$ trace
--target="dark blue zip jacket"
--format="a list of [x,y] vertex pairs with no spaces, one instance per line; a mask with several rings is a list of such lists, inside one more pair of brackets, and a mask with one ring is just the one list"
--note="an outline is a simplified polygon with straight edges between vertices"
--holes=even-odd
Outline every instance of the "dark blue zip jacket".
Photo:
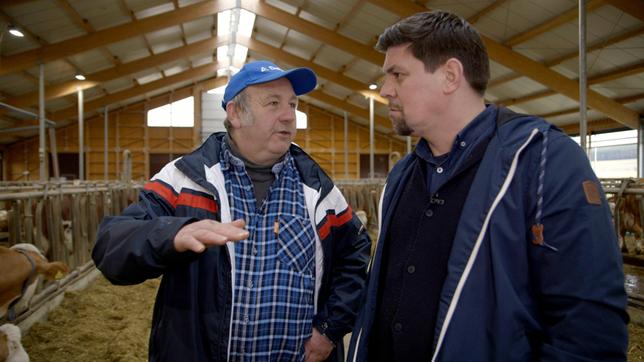
[[[491,114],[499,119],[495,128],[488,131],[491,138],[464,205],[448,262],[448,273],[441,292],[434,338],[431,342],[434,347],[433,361],[622,361],[626,359],[627,335],[626,298],[621,258],[606,199],[585,155],[578,145],[559,130],[539,118],[514,114],[505,109]],[[371,262],[364,304],[353,332],[348,361],[379,361],[378,356],[368,356],[369,331],[374,319],[384,240],[396,203],[418,157],[413,153],[400,160],[389,175],[381,203],[381,228],[375,254]],[[543,242],[537,242],[531,230],[539,208],[542,212]],[[542,207],[536,205],[540,170],[544,170]],[[542,167],[542,150],[546,151],[545,163]]]
[[[120,216],[106,217],[100,226],[92,256],[99,270],[114,284],[135,284],[163,275],[155,303],[149,349],[149,359],[153,361],[223,361],[227,359],[230,334],[232,291],[232,278],[231,261],[234,256],[234,248],[230,242],[225,246],[214,246],[199,254],[188,251],[180,253],[174,250],[173,241],[178,230],[188,223],[202,219],[230,222],[231,216],[218,156],[224,133],[212,135],[199,149],[165,166],[145,187],[138,202],[128,207]],[[316,314],[313,325],[338,345],[334,357],[343,358],[342,338],[353,326],[366,276],[370,241],[366,232],[338,189],[316,163],[297,146],[291,145],[290,150],[302,179],[307,208],[316,232]]]

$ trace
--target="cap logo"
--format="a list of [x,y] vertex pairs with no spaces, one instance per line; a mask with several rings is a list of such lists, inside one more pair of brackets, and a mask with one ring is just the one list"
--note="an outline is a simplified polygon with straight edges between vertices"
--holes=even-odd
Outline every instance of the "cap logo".
[[277,71],[281,71],[283,70],[278,67],[274,66],[269,66],[265,67],[263,65],[260,69],[261,72],[264,73],[262,72]]

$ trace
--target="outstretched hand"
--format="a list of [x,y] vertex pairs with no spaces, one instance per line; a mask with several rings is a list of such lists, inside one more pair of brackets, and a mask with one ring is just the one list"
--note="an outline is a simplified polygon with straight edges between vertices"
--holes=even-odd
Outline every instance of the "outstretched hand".
[[248,238],[249,232],[244,229],[246,223],[242,218],[229,223],[222,223],[212,220],[201,220],[187,225],[181,228],[174,238],[174,246],[177,251],[182,252],[188,250],[198,253],[203,252],[208,246],[215,245],[223,245],[229,241],[239,241]]

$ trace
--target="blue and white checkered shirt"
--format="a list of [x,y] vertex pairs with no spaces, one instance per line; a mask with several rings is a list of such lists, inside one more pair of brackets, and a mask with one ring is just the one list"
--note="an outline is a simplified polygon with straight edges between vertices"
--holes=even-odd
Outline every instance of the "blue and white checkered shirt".
[[250,234],[249,238],[235,244],[235,277],[230,356],[231,361],[304,361],[304,342],[311,336],[314,313],[315,264],[315,232],[309,218],[300,177],[290,152],[286,154],[283,160],[273,166],[272,171],[276,178],[270,187],[265,201],[257,208],[251,179],[246,172],[243,161],[231,154],[230,150],[224,145],[220,159],[231,209],[232,220],[244,218]]

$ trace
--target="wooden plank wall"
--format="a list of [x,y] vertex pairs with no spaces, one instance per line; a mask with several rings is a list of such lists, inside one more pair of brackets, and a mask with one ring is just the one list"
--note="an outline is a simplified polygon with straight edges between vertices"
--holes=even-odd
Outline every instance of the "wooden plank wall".
[[[345,175],[344,156],[344,118],[312,105],[300,101],[299,110],[308,114],[308,129],[298,131],[295,142],[311,155],[322,167],[328,175],[335,179],[355,179],[360,177],[360,154],[369,154],[369,128],[349,121],[348,132],[348,175]],[[377,133],[375,133],[375,154],[389,154],[396,151],[403,155],[406,153],[406,144],[396,138]]]
[[[189,152],[197,146],[194,128],[147,127],[145,121],[146,103],[140,103],[123,109],[109,112],[108,121],[108,179],[117,179],[121,178],[123,150],[130,150],[132,157],[132,180],[149,180],[149,153],[181,154]],[[345,177],[344,166],[344,118],[304,102],[300,102],[299,109],[309,114],[309,129],[299,130],[296,140],[324,169],[332,178],[359,178],[360,160],[359,154],[369,154],[369,128],[349,121],[349,148],[348,157],[349,173]],[[4,153],[5,167],[5,181],[37,181],[39,177],[38,148],[38,138],[35,137],[6,146]],[[86,120],[85,125],[85,166],[87,180],[100,180],[104,178],[104,120],[103,115]],[[78,153],[78,128],[75,123],[56,130],[58,153]],[[388,154],[394,150],[404,154],[406,145],[396,138],[376,133],[376,153]],[[158,107],[164,103],[156,99],[147,102],[147,107]],[[49,149],[49,138],[46,145]]]

